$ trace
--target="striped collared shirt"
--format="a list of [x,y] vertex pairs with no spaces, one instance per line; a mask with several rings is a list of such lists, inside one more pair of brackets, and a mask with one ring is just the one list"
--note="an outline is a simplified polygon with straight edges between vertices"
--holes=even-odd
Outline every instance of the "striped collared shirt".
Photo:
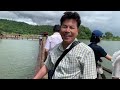
[[[52,78],[55,79],[95,79],[97,77],[96,66],[94,54],[93,50],[88,46],[85,44],[81,42],[82,43],[80,43],[69,51],[63,58],[60,62],[56,69],[54,74]],[[62,43],[61,43],[57,45],[56,45],[50,52],[45,63],[45,65],[46,65],[48,69],[54,69],[54,66],[56,62],[60,56],[64,51],[63,46],[62,48]],[[69,44],[69,46],[67,48],[71,46]]]

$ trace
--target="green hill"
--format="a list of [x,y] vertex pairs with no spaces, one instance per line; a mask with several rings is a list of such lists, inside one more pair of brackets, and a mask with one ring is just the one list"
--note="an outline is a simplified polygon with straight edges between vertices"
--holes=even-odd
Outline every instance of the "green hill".
[[48,31],[51,35],[52,32],[52,26],[46,25],[40,25],[42,26],[34,25],[30,25],[26,23],[22,22],[12,21],[13,20],[0,19],[0,31],[3,32],[10,33],[25,34],[38,34],[38,35],[42,32]]
[[[0,19],[0,33],[4,33],[2,32],[6,33],[10,33],[9,34],[13,33],[20,34],[34,34],[38,35],[43,32],[48,32],[50,36],[52,34],[52,30],[53,26],[47,25],[32,25],[26,24],[28,23],[14,21],[5,19]],[[91,33],[90,29],[89,28],[82,25],[80,27],[80,31],[78,37],[78,38],[87,39],[90,37]]]

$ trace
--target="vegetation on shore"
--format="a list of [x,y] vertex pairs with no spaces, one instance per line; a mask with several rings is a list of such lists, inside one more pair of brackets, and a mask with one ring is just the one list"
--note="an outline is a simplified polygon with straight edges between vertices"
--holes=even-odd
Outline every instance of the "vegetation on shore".
[[[0,34],[14,34],[12,35],[17,34],[19,34],[24,36],[39,35],[44,32],[48,32],[49,36],[50,35],[52,34],[52,30],[53,26],[47,25],[32,25],[26,24],[28,23],[14,21],[5,19],[0,19]],[[89,39],[91,35],[91,30],[89,28],[82,25],[80,27],[80,31],[78,37],[78,39]],[[120,40],[120,37],[119,36],[115,36],[110,32],[105,32],[104,36],[103,37],[104,40]]]

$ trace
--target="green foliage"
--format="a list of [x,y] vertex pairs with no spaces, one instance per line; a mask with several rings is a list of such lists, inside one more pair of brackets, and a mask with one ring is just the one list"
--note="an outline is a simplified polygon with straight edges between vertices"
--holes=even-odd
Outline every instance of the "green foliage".
[[79,29],[80,29],[78,37],[80,39],[89,39],[91,36],[91,30],[89,28],[82,25],[81,25]]
[[0,34],[1,36],[2,32],[0,29]]
[[108,39],[113,38],[113,34],[110,32],[106,32],[105,35],[106,39]]
[[4,29],[0,28],[0,35],[3,34],[3,30]]
[[48,31],[50,35],[51,33],[52,35],[52,26],[46,25],[40,25],[42,26],[34,25],[30,25],[23,22],[18,22],[9,20],[1,19],[0,20],[0,30],[1,30],[8,33],[12,33],[23,34],[35,34],[39,35],[40,33]]

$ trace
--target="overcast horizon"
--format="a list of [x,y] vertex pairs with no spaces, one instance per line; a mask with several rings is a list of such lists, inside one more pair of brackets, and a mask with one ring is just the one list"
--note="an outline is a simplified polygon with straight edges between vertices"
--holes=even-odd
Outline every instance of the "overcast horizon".
[[[120,28],[120,24],[119,26],[120,20],[120,11],[76,11],[80,14],[81,18],[82,24],[83,25],[91,29],[92,31],[96,29],[100,30],[104,33],[105,32],[111,32],[115,35],[119,35],[120,36],[119,30]],[[64,12],[65,11],[0,11],[0,19],[5,19],[12,20],[16,21],[23,22],[34,25],[51,25],[60,24],[60,19]]]

